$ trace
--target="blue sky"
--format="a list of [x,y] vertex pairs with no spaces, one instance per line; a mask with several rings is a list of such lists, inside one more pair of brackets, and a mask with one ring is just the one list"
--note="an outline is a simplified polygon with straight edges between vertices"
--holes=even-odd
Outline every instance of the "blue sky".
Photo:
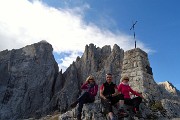
[[138,21],[135,27],[137,43],[136,45],[148,53],[151,66],[154,74],[154,78],[156,82],[169,81],[177,88],[180,90],[180,81],[178,75],[180,74],[179,70],[180,66],[180,56],[178,52],[180,51],[179,43],[180,25],[180,1],[176,0],[171,1],[169,0],[120,0],[39,0],[21,0],[13,1],[7,0],[5,1],[0,1],[0,42],[1,40],[0,50],[18,48],[22,47],[28,44],[32,44],[41,40],[44,39],[53,45],[55,57],[59,64],[60,69],[66,69],[78,55],[82,55],[85,45],[92,43],[100,47],[108,44],[112,45],[116,43],[125,50],[131,49],[134,47],[133,36],[133,32],[129,30],[132,24],[132,21]]
[[176,0],[172,1],[168,0],[167,1],[161,0],[146,0],[148,1],[140,0],[113,0],[115,1],[109,0],[88,0],[76,1],[72,2],[71,0],[67,0],[63,2],[54,1],[54,3],[47,0],[43,0],[48,4],[57,7],[61,6],[62,7],[76,7],[88,4],[91,8],[85,11],[84,21],[88,22],[93,23],[100,27],[104,27],[114,32],[120,31],[130,35],[133,33],[128,29],[131,27],[132,21],[138,21],[135,27],[136,37],[144,43],[148,47],[153,51],[149,53],[150,64],[153,69],[154,79],[158,82],[165,81],[167,80],[171,82],[180,90],[180,81],[178,76],[180,73],[179,67],[180,69],[180,54],[177,53],[180,51],[179,43],[180,45],[179,33],[180,35],[180,1]]

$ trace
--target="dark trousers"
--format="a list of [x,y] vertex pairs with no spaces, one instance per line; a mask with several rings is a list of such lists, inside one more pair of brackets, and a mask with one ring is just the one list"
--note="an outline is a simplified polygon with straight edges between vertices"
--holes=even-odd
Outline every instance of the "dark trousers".
[[125,97],[124,102],[124,104],[131,106],[134,106],[132,107],[138,111],[139,111],[139,106],[142,101],[142,98],[140,97],[136,97],[132,99],[126,99]]
[[103,106],[105,109],[105,111],[106,113],[113,112],[112,110],[112,106],[119,102],[119,100],[124,100],[124,96],[121,94],[119,95],[118,95],[114,97],[109,98],[105,100],[103,99],[101,99],[101,102]]
[[81,114],[83,106],[83,104],[87,103],[91,103],[94,102],[95,98],[92,96],[87,92],[83,93],[78,99],[78,104],[79,102],[78,106],[77,110],[78,108],[78,114]]

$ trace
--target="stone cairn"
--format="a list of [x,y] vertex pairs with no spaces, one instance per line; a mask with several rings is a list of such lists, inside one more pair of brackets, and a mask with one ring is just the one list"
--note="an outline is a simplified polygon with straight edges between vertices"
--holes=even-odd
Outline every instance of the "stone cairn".
[[131,87],[136,91],[143,93],[143,96],[148,99],[150,100],[155,99],[159,99],[160,95],[156,93],[159,93],[158,86],[156,82],[154,81],[152,69],[149,62],[147,53],[138,48],[136,48],[125,52],[124,57],[123,63],[121,76],[129,76],[130,80],[129,82]]

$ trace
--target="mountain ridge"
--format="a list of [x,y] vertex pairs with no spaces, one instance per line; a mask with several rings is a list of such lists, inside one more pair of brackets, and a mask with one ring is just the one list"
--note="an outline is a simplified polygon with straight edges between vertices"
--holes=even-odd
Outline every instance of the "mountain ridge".
[[[101,48],[97,47],[93,44],[86,45],[83,55],[79,57],[68,67],[64,73],[60,71],[52,53],[53,49],[51,45],[44,41],[27,46],[20,49],[8,51],[8,50],[0,52],[0,73],[1,71],[0,80],[1,84],[0,93],[1,98],[0,109],[0,119],[11,119],[40,118],[49,114],[51,114],[55,111],[59,111],[60,113],[64,113],[72,109],[68,106],[77,98],[81,91],[80,86],[89,75],[93,75],[97,81],[97,85],[101,85],[105,80],[105,74],[109,72],[113,74],[113,83],[119,84],[121,76],[125,74],[130,76],[130,83],[134,89],[143,93],[148,102],[147,104],[143,104],[144,114],[145,117],[152,114],[158,117],[163,117],[167,118],[180,117],[180,113],[176,112],[180,110],[180,105],[176,101],[180,100],[178,95],[169,94],[165,88],[154,81],[153,76],[152,68],[150,67],[150,63],[148,59],[148,54],[142,50],[138,48],[127,51],[125,51],[116,44],[111,48],[109,45],[104,46]],[[87,118],[89,109],[94,105],[85,107],[85,119]],[[156,103],[160,103],[160,104],[166,112],[160,110],[155,107]],[[96,106],[100,106],[99,99],[99,93],[96,97]],[[94,118],[97,117],[93,110]],[[104,119],[103,115],[98,118]],[[102,108],[98,108],[94,110],[99,110]],[[75,116],[70,116],[74,119]],[[164,115],[165,112],[168,115]],[[170,110],[173,108],[174,111]]]

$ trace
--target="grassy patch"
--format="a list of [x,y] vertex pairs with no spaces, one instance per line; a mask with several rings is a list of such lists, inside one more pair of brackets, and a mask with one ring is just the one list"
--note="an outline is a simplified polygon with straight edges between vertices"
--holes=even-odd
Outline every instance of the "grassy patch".
[[162,105],[161,101],[155,101],[151,103],[150,104],[151,110],[154,111],[164,111],[164,109]]

